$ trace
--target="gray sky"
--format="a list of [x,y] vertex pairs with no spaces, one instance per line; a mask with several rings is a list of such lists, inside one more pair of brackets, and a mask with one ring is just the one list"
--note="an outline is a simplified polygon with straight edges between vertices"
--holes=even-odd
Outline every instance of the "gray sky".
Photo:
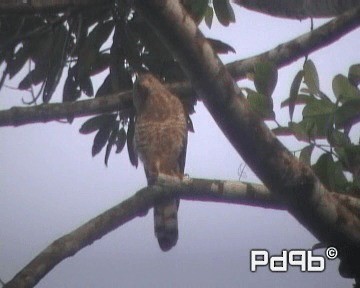
[[[294,269],[287,273],[270,273],[266,267],[253,274],[249,270],[249,250],[256,248],[264,248],[278,255],[282,249],[310,248],[318,241],[288,213],[238,205],[181,201],[179,213],[179,240],[177,246],[167,253],[160,252],[153,230],[153,216],[151,210],[146,217],[135,219],[60,264],[39,283],[37,287],[148,287],[265,287],[351,287],[352,280],[342,279],[337,273],[338,261],[327,261],[326,273],[302,273]],[[31,125],[15,128],[0,128],[0,278],[6,282],[51,242],[130,196],[147,184],[142,167],[136,169],[130,165],[126,151],[120,155],[111,155],[108,168],[103,163],[104,151],[96,158],[91,158],[91,147],[94,134],[85,136],[77,133],[85,118],[75,120],[72,125],[57,123]],[[273,18],[234,7],[237,22],[227,28],[217,25],[210,31],[201,25],[204,34],[231,44],[238,52],[222,58],[227,62],[254,55],[274,47],[309,30],[310,21],[291,21]],[[225,138],[200,102],[192,118],[196,133],[190,134],[185,172],[192,177],[238,180],[238,167],[244,163]],[[310,55],[319,70],[321,88],[326,92],[331,91],[331,79],[338,73],[346,74],[350,64],[360,63],[359,46],[360,33],[358,29],[331,46]],[[279,71],[279,82],[274,94],[275,107],[288,96],[291,81],[303,64],[303,59]],[[6,109],[13,105],[20,105],[22,98],[28,95],[5,88],[0,94],[0,109]],[[288,109],[277,111],[277,120],[285,124],[288,120]],[[241,179],[250,182],[258,181],[248,167]],[[292,149],[301,146],[289,138],[283,141]],[[241,81],[240,86],[250,85],[247,81]]]

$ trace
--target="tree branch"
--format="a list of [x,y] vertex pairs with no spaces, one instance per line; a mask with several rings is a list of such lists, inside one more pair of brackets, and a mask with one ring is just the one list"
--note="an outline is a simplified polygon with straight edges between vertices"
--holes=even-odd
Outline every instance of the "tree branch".
[[26,124],[41,123],[45,123],[51,121],[64,119],[68,117],[78,117],[119,110],[132,107],[132,92],[129,91],[119,93],[110,95],[106,97],[100,97],[88,100],[61,103],[47,104],[42,104],[37,106],[27,107],[13,107],[7,110],[0,111],[0,126],[17,126]]
[[[334,17],[354,7],[358,4],[358,0],[319,0],[315,1],[297,0],[274,0],[270,2],[259,0],[235,0],[234,2],[239,5],[248,9],[275,16],[297,19],[302,19],[310,17]],[[2,0],[0,3],[0,14],[19,13],[24,13],[29,14],[45,12],[58,13],[70,8],[78,8],[80,9],[89,7],[109,5],[113,4],[114,0],[24,0]]]
[[[180,64],[217,124],[237,151],[267,187],[282,199],[290,212],[322,242],[337,246],[340,252],[339,257],[347,263],[351,263],[342,275],[353,277],[360,274],[360,221],[358,213],[354,213],[340,201],[336,201],[320,182],[313,172],[311,168],[300,162],[287,150],[252,110],[231,76],[193,21],[187,14],[178,1],[168,0],[146,1],[134,0],[135,7],[153,28]],[[360,7],[354,12],[360,15]]]
[[147,189],[143,189],[133,196],[116,206],[94,218],[70,233],[56,240],[36,257],[10,281],[3,288],[16,288],[20,287],[24,288],[33,287],[50,271],[59,263],[68,257],[72,256],[81,249],[91,244],[113,230],[136,217],[146,214],[146,212],[152,205],[150,196],[155,193],[143,192]]
[[262,185],[229,181],[198,179],[185,179],[181,181],[176,178],[160,175],[157,186],[141,189],[133,196],[89,221],[83,225],[66,235],[56,240],[38,255],[11,280],[3,286],[6,288],[16,288],[20,287],[24,288],[33,287],[49,272],[58,264],[65,259],[73,255],[79,251],[110,232],[137,217],[146,215],[149,209],[159,200],[176,195],[182,199],[242,204],[275,209],[282,209],[285,207]]
[[313,1],[301,0],[274,0],[270,1],[256,0],[235,0],[234,2],[239,5],[248,9],[263,13],[274,16],[296,19],[303,19],[311,17],[313,18],[328,17],[333,17],[345,12],[346,11],[354,8],[359,4],[359,0],[317,0]]
[[[74,255],[79,251],[119,227],[137,217],[145,216],[150,208],[152,208],[156,202],[169,197],[179,197],[184,200],[216,202],[248,205],[258,207],[274,209],[285,209],[285,204],[264,186],[260,184],[248,183],[235,181],[213,180],[194,178],[185,178],[182,180],[164,175],[160,175],[156,186],[141,189],[131,197],[119,204],[97,216],[68,234],[63,236],[55,241],[39,254],[11,280],[3,286],[6,288],[16,288],[20,287],[27,288],[33,287],[53,269],[58,264],[65,259]],[[341,201],[348,203],[350,209],[358,209],[360,206],[360,200],[357,198],[341,195]],[[335,193],[331,193],[329,197],[340,197]]]
[[263,53],[243,60],[235,61],[226,65],[227,69],[234,79],[239,80],[245,76],[247,72],[252,71],[255,64],[262,61],[269,61],[274,63],[278,68],[286,66],[302,57],[306,56],[315,51],[337,41],[348,33],[360,26],[360,7],[357,8],[345,13],[310,32],[304,34],[292,40],[282,44],[270,50]]
[[[256,63],[263,61],[269,61],[274,63],[279,68],[287,65],[297,60],[302,57],[311,53],[336,41],[360,25],[360,9],[355,9],[334,19],[314,30],[298,37],[286,43],[280,45],[266,52],[246,59],[233,62],[226,65],[227,69],[235,80],[240,80],[245,77],[246,73],[253,71]],[[0,111],[0,126],[16,126],[34,123],[42,123],[64,119],[68,117],[76,117],[87,116],[95,114],[123,109],[127,109],[132,107],[132,91],[125,91],[117,94],[94,99],[67,103],[46,104],[30,107],[14,107],[8,110]],[[169,85],[169,89],[176,94],[186,97],[195,92],[191,88],[189,83],[177,83]]]
[[99,6],[110,5],[114,3],[114,0],[2,0],[0,3],[0,14],[17,14],[21,13],[25,14],[44,13],[48,12],[55,13],[59,13],[64,11],[70,8],[75,8],[79,9],[92,7]]
[[[25,107],[13,107],[7,110],[0,111],[0,126],[18,126],[27,124],[42,123],[64,119],[71,117],[79,117],[88,116],[101,113],[117,111],[131,108],[133,107],[132,98],[132,90],[130,90],[121,92],[87,100],[72,102],[46,104],[42,104],[37,106]],[[168,85],[168,88],[174,93],[183,97],[187,97],[194,92],[188,83],[179,83],[181,82]]]

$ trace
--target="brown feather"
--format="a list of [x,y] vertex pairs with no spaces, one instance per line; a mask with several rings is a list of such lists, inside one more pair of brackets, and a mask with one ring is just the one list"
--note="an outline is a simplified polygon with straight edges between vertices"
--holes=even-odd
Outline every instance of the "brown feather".
[[[187,138],[187,116],[180,100],[174,95],[156,78],[150,74],[141,74],[134,85],[134,95],[133,99],[136,112],[135,132],[134,137],[136,150],[143,164],[149,185],[153,185],[159,173],[174,176],[182,177],[184,170],[186,154]],[[176,244],[178,237],[178,231],[177,212],[179,204],[179,199],[175,199],[158,204],[154,208],[154,219],[155,233],[162,251],[167,251]]]

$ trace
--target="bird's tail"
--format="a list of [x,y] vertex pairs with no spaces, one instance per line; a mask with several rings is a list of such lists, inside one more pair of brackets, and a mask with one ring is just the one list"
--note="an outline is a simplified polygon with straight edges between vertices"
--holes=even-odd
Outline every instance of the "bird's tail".
[[173,199],[163,203],[157,204],[154,208],[154,224],[155,234],[158,240],[160,247],[164,252],[169,250],[176,245],[178,238],[178,225],[177,214],[179,203],[179,199]]

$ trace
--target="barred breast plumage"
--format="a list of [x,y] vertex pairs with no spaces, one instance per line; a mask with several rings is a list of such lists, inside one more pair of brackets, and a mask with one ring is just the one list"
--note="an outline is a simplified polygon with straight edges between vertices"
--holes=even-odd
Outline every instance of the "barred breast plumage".
[[[148,182],[148,185],[152,185],[159,173],[175,176],[182,177],[184,170],[187,141],[187,116],[181,101],[161,84],[160,81],[150,74],[142,74],[138,79],[134,86],[134,95],[133,99],[136,112],[135,132],[134,137],[135,148],[140,158],[143,163]],[[179,202],[178,198],[164,203],[157,204],[154,208],[155,233],[162,250],[167,251],[176,244],[178,237],[177,211]]]

